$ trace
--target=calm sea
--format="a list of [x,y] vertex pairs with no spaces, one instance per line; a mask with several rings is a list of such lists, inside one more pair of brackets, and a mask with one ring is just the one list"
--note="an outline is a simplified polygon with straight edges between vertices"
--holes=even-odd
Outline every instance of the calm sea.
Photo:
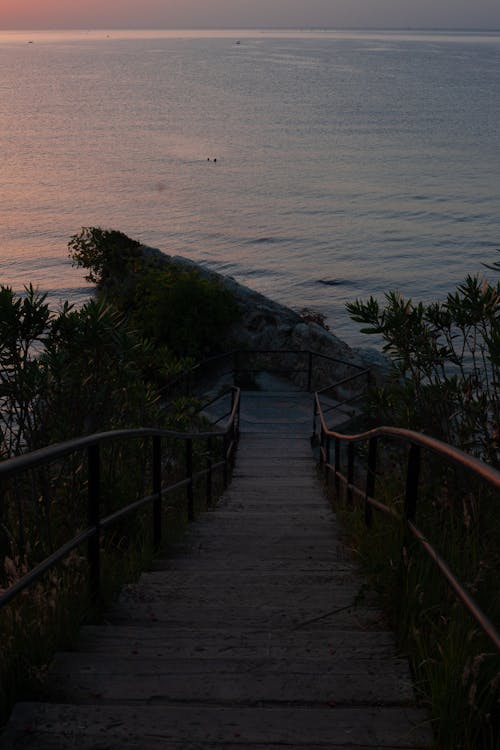
[[343,310],[346,301],[395,288],[415,298],[439,299],[468,273],[483,272],[482,263],[497,260],[500,235],[500,34],[332,32],[108,32],[0,32],[0,281],[18,288],[31,281],[48,292],[53,300],[68,298],[78,304],[89,295],[82,274],[67,261],[67,241],[83,226],[97,225],[121,230],[168,253],[188,256],[296,309],[307,306],[325,314],[333,330],[351,344],[367,343]]

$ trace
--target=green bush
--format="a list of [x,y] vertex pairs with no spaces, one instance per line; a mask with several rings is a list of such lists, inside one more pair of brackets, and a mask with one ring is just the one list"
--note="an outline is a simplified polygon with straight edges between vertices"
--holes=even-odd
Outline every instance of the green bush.
[[[358,300],[346,306],[353,319],[363,325],[362,332],[382,337],[384,350],[393,361],[390,380],[372,392],[370,403],[375,424],[394,424],[430,434],[461,448],[499,468],[500,459],[500,286],[470,275],[441,303],[415,303],[394,292],[387,293],[384,307],[372,297],[366,303]],[[429,707],[435,734],[435,747],[469,750],[494,750],[500,746],[499,657],[478,624],[470,617],[421,547],[410,540],[402,525],[393,525],[377,515],[372,530],[362,529],[363,511],[343,510],[358,552],[376,589],[382,594],[404,647],[410,655],[421,700]],[[500,561],[500,538],[498,528],[498,495],[459,467],[433,458],[427,451],[420,472],[417,523],[427,540],[439,551],[466,589],[493,622],[498,622],[500,607],[497,578]],[[380,481],[376,496],[401,515],[406,456],[387,450],[379,456],[378,475],[385,464],[384,482]],[[500,270],[498,263],[490,268]]]
[[346,306],[354,320],[363,324],[362,333],[380,335],[393,364],[392,377],[382,388],[375,392],[372,403],[379,420],[423,431],[458,446],[496,466],[500,464],[500,284],[490,284],[476,276],[468,276],[455,292],[449,294],[443,303],[415,303],[394,292],[387,293],[384,309],[372,296],[367,302],[356,301]]
[[69,241],[69,251],[75,265],[90,270],[86,278],[96,284],[100,295],[105,298],[130,320],[142,338],[148,339],[155,345],[165,345],[174,357],[194,357],[199,359],[224,349],[224,338],[230,326],[239,317],[239,309],[230,292],[219,283],[203,277],[197,270],[189,270],[163,259],[143,256],[140,244],[120,232],[95,228],[84,228]]
[[103,302],[90,300],[78,311],[66,303],[58,314],[51,313],[43,295],[29,286],[23,296],[16,296],[9,287],[0,287],[0,458],[7,458],[71,437],[113,427],[141,425],[157,421],[156,394],[144,375],[148,362],[156,358],[157,352],[132,332],[121,314]]
[[218,284],[201,277],[199,272],[181,269],[174,266],[165,270],[151,269],[144,273],[136,288],[136,294],[132,319],[137,328],[153,341],[163,343],[177,356],[188,356],[200,358],[222,348],[224,333],[238,315],[238,308],[230,293]]
[[69,253],[75,266],[87,269],[89,272],[85,278],[99,287],[110,281],[122,280],[126,276],[139,267],[142,256],[141,243],[116,230],[105,230],[99,227],[83,227],[80,232],[72,237],[68,244]]
[[16,296],[11,287],[0,286],[0,459],[7,458],[37,447],[35,437],[40,420],[40,413],[44,411],[46,399],[46,378],[36,353],[42,348],[49,328],[51,315],[46,300],[46,295],[41,294],[30,285],[23,296]]
[[[200,427],[192,397],[175,401],[167,411],[159,396],[158,385],[178,371],[183,364],[164,347],[146,340],[130,327],[130,321],[102,294],[77,310],[66,303],[58,313],[51,313],[44,296],[29,286],[20,297],[8,287],[0,287],[0,459],[5,459],[69,438],[120,427],[153,426],[182,430]],[[16,583],[24,574],[87,526],[88,464],[84,450],[3,480],[0,496],[0,591]],[[0,724],[5,720],[16,697],[30,697],[56,646],[68,644],[75,635],[78,625],[93,610],[88,595],[87,565],[80,548],[0,611],[0,628],[3,638],[0,654]],[[151,440],[122,441],[101,446],[100,505],[103,517],[141,497],[151,488]],[[136,573],[153,553],[151,508],[144,508],[108,529],[101,540],[103,597],[114,594],[130,573]],[[185,444],[180,440],[164,440],[163,477],[185,476]],[[185,489],[174,513],[171,498],[164,504],[163,523],[171,540],[174,527],[180,530],[185,516]],[[199,446],[195,442],[195,468],[206,465]]]

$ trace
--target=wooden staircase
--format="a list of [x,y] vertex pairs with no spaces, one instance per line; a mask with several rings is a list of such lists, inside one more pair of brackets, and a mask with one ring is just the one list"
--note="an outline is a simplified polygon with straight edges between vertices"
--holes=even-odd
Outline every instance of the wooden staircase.
[[191,524],[184,542],[136,583],[125,588],[117,605],[109,612],[106,625],[83,628],[78,652],[58,654],[51,669],[46,702],[18,704],[0,741],[1,750],[197,750],[212,748],[228,750],[317,749],[429,748],[432,740],[426,712],[416,707],[408,663],[396,653],[393,635],[350,557],[317,476],[309,442],[311,403],[304,394],[279,392],[272,394],[243,394],[241,440],[232,484],[215,509]]

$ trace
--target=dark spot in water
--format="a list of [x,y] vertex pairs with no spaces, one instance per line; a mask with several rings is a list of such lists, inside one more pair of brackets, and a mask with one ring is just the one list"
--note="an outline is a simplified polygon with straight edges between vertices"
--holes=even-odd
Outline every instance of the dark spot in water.
[[249,237],[241,239],[241,244],[250,245],[270,244],[277,245],[283,245],[296,248],[300,245],[306,245],[306,240],[300,237],[280,236],[265,236],[261,237]]
[[320,279],[316,280],[316,284],[317,283],[329,286],[336,286],[341,285],[347,283],[347,282],[337,279]]
[[271,244],[277,241],[274,238],[270,237],[258,237],[256,238],[248,238],[244,240],[243,239],[243,243],[248,245],[265,244]]

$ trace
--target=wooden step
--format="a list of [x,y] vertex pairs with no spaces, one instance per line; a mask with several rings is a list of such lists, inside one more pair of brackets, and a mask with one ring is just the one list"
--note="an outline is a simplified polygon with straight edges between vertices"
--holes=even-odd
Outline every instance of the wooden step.
[[[416,705],[408,664],[397,652],[393,636],[375,598],[354,563],[316,475],[304,415],[312,412],[310,396],[278,394],[274,398],[254,396],[243,402],[244,426],[256,432],[242,434],[232,484],[216,508],[192,523],[185,538],[135,584],[125,586],[117,603],[108,610],[103,625],[83,627],[78,651],[56,655],[40,703],[18,703],[0,740],[1,750],[241,750],[382,750],[425,749],[432,745],[427,714]],[[298,409],[300,418],[294,422],[292,409]],[[275,421],[264,425],[271,415]]]

